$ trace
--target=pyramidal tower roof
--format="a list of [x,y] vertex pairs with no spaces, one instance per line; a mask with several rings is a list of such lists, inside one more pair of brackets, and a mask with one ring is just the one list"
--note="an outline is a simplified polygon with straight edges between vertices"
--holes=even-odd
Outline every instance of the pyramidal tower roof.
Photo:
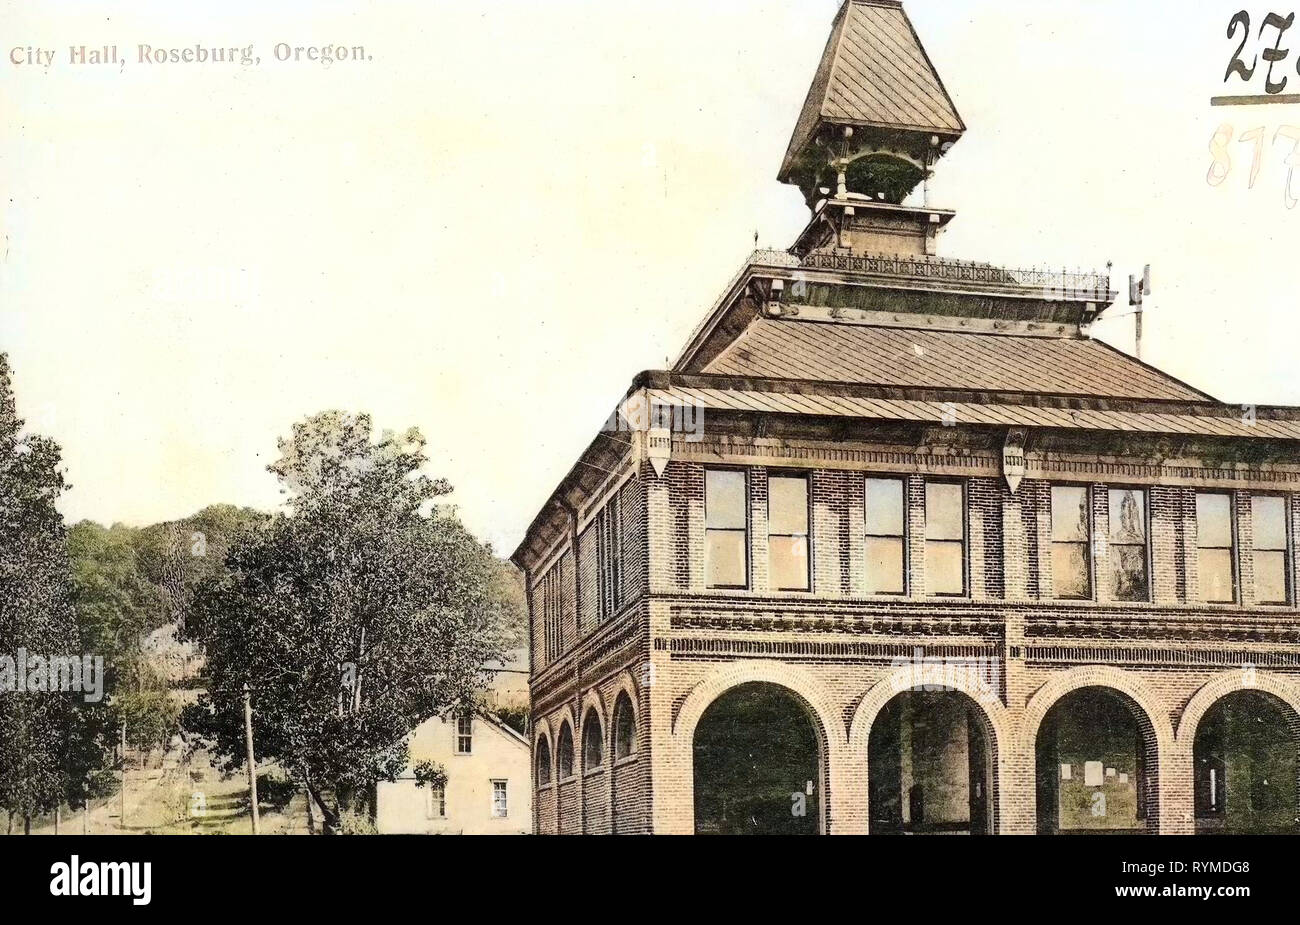
[[938,136],[943,142],[955,142],[966,128],[899,0],[845,0],[833,24],[832,32],[797,124],[779,175],[781,182],[798,182],[803,162],[811,153],[810,149],[826,138],[826,128],[861,127],[881,137],[905,135]]

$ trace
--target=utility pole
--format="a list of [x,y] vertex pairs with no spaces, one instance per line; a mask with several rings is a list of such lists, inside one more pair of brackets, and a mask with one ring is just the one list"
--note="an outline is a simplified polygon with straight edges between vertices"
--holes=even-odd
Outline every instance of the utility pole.
[[127,770],[127,757],[126,752],[127,748],[126,725],[123,721],[121,728],[120,750],[121,754],[121,765],[120,828],[125,832],[126,814]]
[[246,682],[243,686],[243,700],[246,746],[246,757],[248,768],[250,795],[252,834],[260,834],[260,826],[255,761],[253,741],[251,701],[250,686]]
[[1151,294],[1151,267],[1148,263],[1144,269],[1143,277],[1139,281],[1135,276],[1130,275],[1129,283],[1130,287],[1130,306],[1134,308],[1135,320],[1135,352],[1137,359],[1142,360],[1142,350],[1144,297]]

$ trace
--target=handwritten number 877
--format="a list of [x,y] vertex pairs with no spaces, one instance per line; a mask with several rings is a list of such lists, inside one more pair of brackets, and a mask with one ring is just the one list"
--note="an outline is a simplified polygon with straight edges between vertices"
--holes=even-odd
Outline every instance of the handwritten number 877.
[[[1209,147],[1213,160],[1207,174],[1207,183],[1214,188],[1221,185],[1231,172],[1233,164],[1229,148],[1234,134],[1234,127],[1225,123],[1214,132]],[[1294,209],[1299,201],[1293,193],[1293,181],[1296,169],[1300,167],[1300,126],[1287,125],[1279,128],[1273,136],[1274,146],[1281,137],[1292,142],[1291,149],[1283,164],[1289,168],[1284,189],[1284,200],[1288,209]],[[1245,132],[1238,138],[1238,144],[1253,146],[1249,183],[1249,187],[1253,189],[1262,166],[1265,148],[1266,130],[1261,126]]]

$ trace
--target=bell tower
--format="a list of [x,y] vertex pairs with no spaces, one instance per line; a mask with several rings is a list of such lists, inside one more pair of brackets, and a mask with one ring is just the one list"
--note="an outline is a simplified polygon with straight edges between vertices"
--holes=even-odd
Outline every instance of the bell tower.
[[918,187],[925,187],[935,164],[963,134],[966,128],[899,0],[845,0],[834,21],[831,33],[777,179],[799,187],[815,217],[793,248],[799,255],[824,250],[855,255],[935,255],[937,235],[955,213],[930,207],[927,188],[921,204],[903,205]]

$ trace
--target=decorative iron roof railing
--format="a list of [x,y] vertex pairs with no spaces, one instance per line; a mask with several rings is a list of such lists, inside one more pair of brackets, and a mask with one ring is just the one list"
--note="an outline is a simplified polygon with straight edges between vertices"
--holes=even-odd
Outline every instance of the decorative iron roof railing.
[[[1003,268],[983,263],[931,257],[887,256],[861,256],[826,253],[812,253],[803,258],[799,265],[807,268],[885,276],[914,280],[930,280],[948,283],[967,283],[1023,289],[1040,289],[1049,298],[1107,302],[1114,298],[1108,273],[1042,269]],[[774,261],[770,265],[789,266],[786,262],[778,263]]]

